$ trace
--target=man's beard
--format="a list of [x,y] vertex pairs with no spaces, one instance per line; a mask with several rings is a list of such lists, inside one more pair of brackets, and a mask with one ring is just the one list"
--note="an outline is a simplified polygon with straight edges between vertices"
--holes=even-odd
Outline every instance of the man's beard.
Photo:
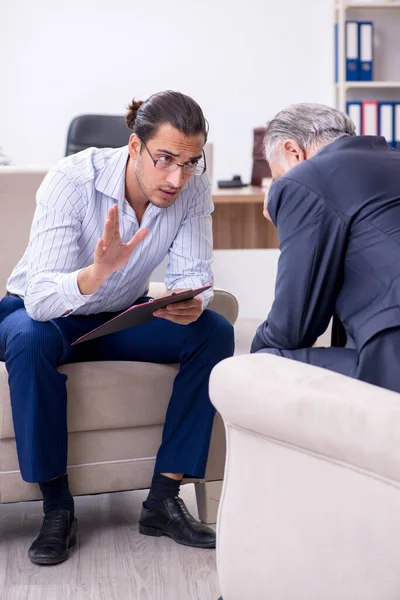
[[141,175],[141,171],[139,168],[139,164],[138,166],[137,164],[135,173],[138,184],[141,191],[144,196],[149,203],[154,204],[152,200],[149,196],[143,183],[143,180]]
[[161,198],[157,201],[152,199],[144,184],[140,167],[137,165],[135,173],[139,188],[146,199],[149,203],[158,208],[167,208],[172,205],[183,190],[182,187],[176,195],[168,201],[163,202]]

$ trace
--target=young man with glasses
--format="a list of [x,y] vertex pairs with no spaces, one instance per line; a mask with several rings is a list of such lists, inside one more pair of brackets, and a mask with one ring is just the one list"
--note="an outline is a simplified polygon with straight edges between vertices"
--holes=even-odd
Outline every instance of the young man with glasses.
[[182,476],[204,478],[214,414],[208,395],[209,374],[216,363],[233,354],[233,329],[221,315],[205,310],[212,298],[212,291],[155,312],[156,319],[145,325],[108,335],[82,346],[71,346],[71,342],[108,320],[111,313],[122,311],[147,294],[149,278],[157,265],[168,255],[166,282],[168,289],[194,288],[212,283],[212,202],[203,149],[207,139],[207,126],[202,110],[194,100],[177,92],[161,92],[143,102],[132,102],[125,120],[133,131],[127,147],[116,149],[88,149],[64,159],[49,172],[40,187],[28,248],[7,282],[7,295],[0,303],[0,360],[6,360],[21,475],[26,481],[39,483],[44,502],[44,520],[41,532],[29,550],[29,559],[38,564],[55,564],[68,558],[68,549],[75,541],[77,524],[66,472],[67,450],[66,392],[65,377],[56,368],[62,364],[84,360],[119,360],[164,363],[180,363],[168,409],[150,492],[143,506],[139,520],[140,532],[149,535],[168,535],[179,543],[200,548],[215,547],[215,532],[193,519],[178,496]]

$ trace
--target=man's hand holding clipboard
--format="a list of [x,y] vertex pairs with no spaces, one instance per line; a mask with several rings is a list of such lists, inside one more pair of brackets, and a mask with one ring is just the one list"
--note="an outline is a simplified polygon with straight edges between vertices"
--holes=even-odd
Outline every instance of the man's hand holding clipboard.
[[[198,295],[190,299],[172,303],[164,308],[159,309],[152,314],[156,317],[162,318],[178,324],[187,325],[197,320],[203,311],[203,305],[202,300]],[[171,295],[181,292],[192,291],[190,290],[178,288],[171,291]]]
[[[194,305],[193,300],[199,296],[203,292],[211,288],[211,284],[203,287],[192,290],[173,290],[168,294],[162,297],[139,304],[134,305],[114,317],[105,323],[96,328],[74,341],[73,345],[125,329],[131,327],[143,325],[149,322],[155,317],[168,318],[168,320],[181,324],[188,324],[196,320],[202,311],[202,303],[199,298]],[[160,310],[164,316],[158,315]],[[178,305],[183,305],[181,309]],[[193,317],[197,314],[196,318]]]

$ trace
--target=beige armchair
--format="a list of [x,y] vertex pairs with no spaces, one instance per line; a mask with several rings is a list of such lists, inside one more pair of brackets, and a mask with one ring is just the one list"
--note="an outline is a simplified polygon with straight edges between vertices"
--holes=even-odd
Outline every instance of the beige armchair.
[[267,354],[231,357],[214,367],[210,381],[211,399],[225,421],[227,436],[227,462],[218,518],[217,539],[217,568],[223,600],[269,599],[274,600],[397,600],[400,596],[400,395],[323,369]]
[[[76,495],[147,488],[150,484],[157,450],[160,444],[165,414],[178,366],[114,361],[81,363],[63,366],[60,370],[67,374],[69,442],[68,469],[72,492]],[[0,252],[0,291],[5,292],[6,279],[26,247],[35,206],[35,193],[47,170],[11,167],[0,167],[0,238],[5,252]],[[37,486],[23,482],[19,473],[12,420],[6,368],[0,361],[0,502],[13,502],[40,498]],[[195,482],[200,518],[206,522],[214,522],[218,503],[218,484],[223,478],[225,455],[225,436],[221,418],[216,415],[205,481]],[[238,305],[233,295],[217,289],[211,308],[222,314],[233,324],[237,317]],[[150,295],[160,296],[165,288],[162,284],[151,284]]]

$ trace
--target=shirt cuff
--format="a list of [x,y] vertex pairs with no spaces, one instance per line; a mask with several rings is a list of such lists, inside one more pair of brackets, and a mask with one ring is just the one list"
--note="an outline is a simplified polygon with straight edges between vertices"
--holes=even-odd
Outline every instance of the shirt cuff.
[[202,300],[203,304],[203,310],[205,310],[209,305],[212,301],[214,296],[214,291],[212,287],[211,289],[207,290],[201,294],[199,294],[199,296]]
[[[196,281],[194,278],[190,278],[186,280],[180,280],[179,282],[175,283],[174,288],[172,288],[168,291],[173,291],[173,289],[190,289],[194,290],[194,289],[202,287],[209,284],[200,281]],[[196,296],[202,300],[202,310],[205,310],[209,305],[213,299],[214,295],[213,287]],[[213,286],[213,283],[210,284]]]
[[84,295],[81,293],[77,282],[79,274],[83,269],[80,269],[71,273],[65,274],[59,282],[60,294],[65,300],[65,304],[68,308],[63,316],[68,316],[86,303],[94,294]]

